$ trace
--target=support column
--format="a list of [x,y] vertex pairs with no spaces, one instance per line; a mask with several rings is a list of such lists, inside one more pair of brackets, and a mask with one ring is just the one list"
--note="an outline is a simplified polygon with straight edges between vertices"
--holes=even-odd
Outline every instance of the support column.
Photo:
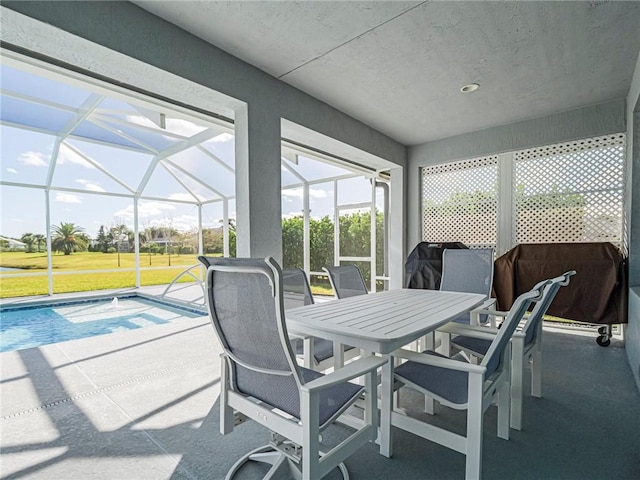
[[401,167],[390,169],[391,176],[389,200],[389,272],[390,279],[389,289],[398,289],[403,287],[404,281],[404,265],[406,257],[405,249],[406,229],[405,214],[404,169]]
[[281,127],[280,118],[271,111],[259,105],[251,104],[236,111],[235,120],[236,207],[237,235],[237,257],[260,257],[273,256],[280,264],[282,261],[281,178]]
[[133,200],[134,214],[134,235],[135,269],[135,285],[137,289],[141,287],[140,259],[140,246],[139,223],[139,197],[140,196],[136,195]]

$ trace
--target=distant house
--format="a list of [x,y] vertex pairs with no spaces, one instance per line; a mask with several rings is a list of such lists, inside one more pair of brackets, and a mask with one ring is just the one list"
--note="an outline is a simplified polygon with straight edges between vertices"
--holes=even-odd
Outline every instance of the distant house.
[[6,245],[5,249],[6,248],[10,250],[25,250],[26,248],[26,244],[17,240],[5,237],[0,237],[0,242],[4,245]]

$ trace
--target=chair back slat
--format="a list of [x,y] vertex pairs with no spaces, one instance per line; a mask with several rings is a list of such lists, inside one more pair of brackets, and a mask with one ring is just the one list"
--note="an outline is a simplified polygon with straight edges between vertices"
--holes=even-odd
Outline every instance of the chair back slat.
[[481,365],[486,366],[485,378],[489,378],[492,374],[501,369],[502,365],[505,360],[504,355],[506,347],[520,322],[533,301],[539,301],[542,297],[543,288],[548,284],[548,281],[538,283],[531,291],[522,294],[516,299],[496,336],[483,359]]
[[523,332],[525,336],[524,345],[529,345],[534,342],[538,334],[538,325],[543,319],[547,311],[554,299],[561,286],[565,286],[569,284],[571,276],[575,275],[577,271],[573,270],[565,273],[548,281],[549,282],[544,289],[542,299],[536,303],[523,328]]
[[442,282],[441,280],[440,290],[445,291],[449,291],[484,294],[488,297],[491,293],[493,278],[494,253],[492,249],[445,249],[443,253]]
[[329,275],[330,282],[338,299],[361,295],[368,294],[367,288],[361,273],[357,266],[349,265],[343,266],[332,266],[323,268]]
[[285,310],[301,306],[310,305],[314,303],[314,301],[305,272],[301,269],[297,268],[287,269],[282,271],[284,306]]

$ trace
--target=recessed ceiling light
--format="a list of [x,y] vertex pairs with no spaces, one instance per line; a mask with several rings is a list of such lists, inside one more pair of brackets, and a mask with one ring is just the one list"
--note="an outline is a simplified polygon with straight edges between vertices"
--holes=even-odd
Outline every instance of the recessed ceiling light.
[[480,85],[476,83],[472,83],[462,87],[460,90],[463,93],[470,93],[476,91],[479,87]]

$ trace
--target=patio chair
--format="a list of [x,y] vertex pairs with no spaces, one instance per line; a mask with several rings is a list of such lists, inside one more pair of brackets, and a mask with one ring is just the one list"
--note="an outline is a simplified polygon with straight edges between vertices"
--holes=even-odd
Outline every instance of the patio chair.
[[357,266],[348,265],[346,266],[335,266],[323,267],[323,270],[327,273],[336,298],[338,299],[361,295],[368,294],[368,291],[360,270]]
[[[495,299],[490,298],[493,279],[493,259],[494,253],[493,249],[447,249],[443,250],[441,291],[448,291],[484,294],[488,300],[481,307],[485,309],[489,308],[495,304]],[[440,351],[447,356],[451,355],[450,335],[439,328],[435,333],[428,334],[419,345],[419,351],[425,348],[433,349],[437,342],[440,346]],[[469,325],[483,324],[490,320],[492,327],[495,327],[495,317],[486,315],[466,313],[451,320],[451,322]]]
[[[494,249],[445,249],[443,253],[443,260],[442,277],[440,291],[448,291],[483,294],[489,299],[491,294],[493,279]],[[466,314],[452,320],[457,323],[470,324],[486,323],[487,316],[481,317],[471,316]],[[487,307],[493,304],[496,300],[491,300],[483,306]]]
[[[306,339],[295,339],[296,354],[304,359],[304,367],[319,371],[323,371],[331,367],[338,368],[342,366],[345,358],[350,359],[359,355],[359,351],[349,346],[334,345],[332,341],[319,338],[310,338]],[[314,299],[305,272],[299,268],[282,270],[284,306],[285,310],[302,306],[314,304]]]
[[394,357],[410,360],[395,368],[395,379],[403,386],[407,386],[438,400],[441,404],[456,409],[467,410],[467,420],[466,435],[461,435],[400,413],[396,411],[392,412],[394,425],[466,455],[466,479],[480,479],[481,473],[483,430],[483,414],[495,400],[498,408],[498,437],[509,440],[511,345],[510,340],[516,328],[532,301],[541,298],[542,288],[534,289],[519,296],[508,313],[497,335],[480,332],[472,333],[481,338],[489,338],[492,342],[490,348],[480,364],[476,365],[428,351],[421,353],[405,350],[400,350],[393,353]]
[[[512,341],[511,394],[511,428],[521,431],[522,417],[524,372],[526,365],[531,364],[531,395],[538,398],[542,397],[542,331],[543,319],[548,309],[560,288],[569,284],[571,276],[575,275],[576,271],[569,271],[557,277],[540,283],[534,288],[546,283],[542,296],[526,319],[525,323],[521,330],[514,333]],[[490,332],[496,335],[500,330],[481,327],[472,327],[450,324],[445,327],[450,334],[458,334],[451,339],[452,348],[460,350],[475,358],[484,358],[492,343],[489,338],[478,338],[468,335],[469,332],[477,329],[483,332]],[[487,314],[503,316],[507,313],[488,310]]]
[[[282,277],[280,268],[272,258],[252,259],[210,258],[206,278],[209,314],[223,351],[222,360],[220,406],[220,430],[223,435],[231,433],[235,425],[249,418],[271,430],[271,442],[248,453],[233,465],[226,476],[228,480],[249,460],[272,464],[264,479],[288,474],[305,480],[320,479],[338,466],[344,478],[349,478],[343,461],[361,446],[376,439],[378,415],[374,415],[377,393],[375,378],[377,368],[385,363],[384,359],[372,356],[360,359],[333,373],[326,375],[298,366],[290,344],[285,321]],[[359,428],[346,439],[327,451],[321,443],[320,433],[340,416],[364,393],[364,420]],[[349,380],[365,375],[364,386],[353,384]]]

